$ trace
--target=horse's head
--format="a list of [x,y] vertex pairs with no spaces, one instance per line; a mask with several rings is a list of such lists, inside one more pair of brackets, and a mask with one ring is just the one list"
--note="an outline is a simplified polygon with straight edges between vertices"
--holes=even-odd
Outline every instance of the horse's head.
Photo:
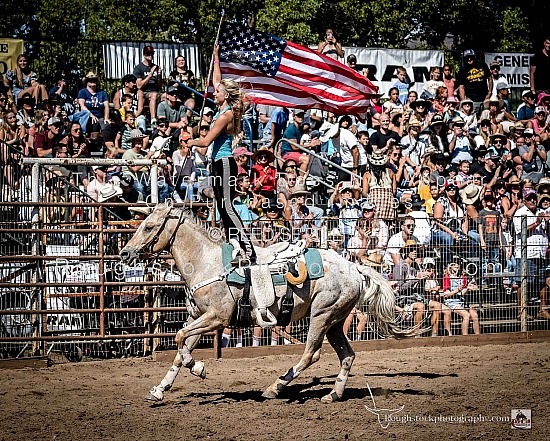
[[141,224],[130,240],[120,252],[120,257],[122,261],[128,263],[140,258],[145,258],[154,256],[167,248],[172,242],[177,229],[177,226],[172,229],[167,228],[167,222],[171,219],[179,219],[181,222],[181,216],[176,216],[173,212],[173,208],[171,204],[158,204],[149,216],[143,220]]

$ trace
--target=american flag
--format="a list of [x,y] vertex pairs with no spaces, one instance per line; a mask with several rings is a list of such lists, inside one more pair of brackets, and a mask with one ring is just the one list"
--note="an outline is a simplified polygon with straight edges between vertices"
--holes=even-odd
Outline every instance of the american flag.
[[379,90],[366,78],[347,66],[331,58],[310,49],[271,35],[253,30],[240,24],[225,23],[221,31],[219,43],[220,47],[220,67],[223,78],[231,78],[238,82],[254,103],[307,109],[316,108],[339,114],[363,115],[366,111],[371,97]]

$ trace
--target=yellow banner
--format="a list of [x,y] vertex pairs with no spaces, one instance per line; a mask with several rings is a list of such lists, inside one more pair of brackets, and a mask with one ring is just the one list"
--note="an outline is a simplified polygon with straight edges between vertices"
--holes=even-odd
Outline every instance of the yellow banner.
[[8,70],[15,69],[16,65],[16,60],[18,56],[23,53],[23,40],[18,39],[0,38],[0,75],[5,75]]

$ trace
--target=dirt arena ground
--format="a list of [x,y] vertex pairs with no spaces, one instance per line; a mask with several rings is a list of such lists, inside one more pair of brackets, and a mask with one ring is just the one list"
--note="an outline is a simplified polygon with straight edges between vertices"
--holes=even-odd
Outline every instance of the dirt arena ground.
[[[548,405],[549,388],[550,342],[495,346],[399,349],[358,353],[348,384],[344,401],[330,405],[321,404],[320,398],[329,391],[338,370],[336,354],[326,354],[276,400],[263,401],[261,391],[297,361],[297,356],[272,356],[255,359],[207,361],[208,379],[200,380],[183,371],[163,403],[152,405],[142,400],[149,388],[161,380],[169,366],[145,359],[136,359],[57,365],[39,370],[25,369],[0,371],[0,440],[166,440],[173,439],[254,440],[312,440],[401,439],[405,440],[468,439],[506,440],[511,439],[548,439],[550,420]],[[530,409],[532,413],[532,430],[513,430],[510,423],[511,409]],[[404,406],[403,410],[394,415],[403,422],[391,421],[386,429],[382,428],[375,415],[366,410],[365,405],[371,408],[394,409]],[[441,417],[475,419],[467,422],[419,421]],[[372,390],[375,406],[370,396],[367,381]],[[494,417],[505,421],[487,421]]]

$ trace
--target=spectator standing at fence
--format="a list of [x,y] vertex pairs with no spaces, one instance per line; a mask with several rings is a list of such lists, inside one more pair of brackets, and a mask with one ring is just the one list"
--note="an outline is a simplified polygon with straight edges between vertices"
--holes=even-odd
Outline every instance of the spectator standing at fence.
[[542,49],[538,51],[531,57],[530,66],[530,83],[531,91],[538,94],[539,92],[544,91],[550,94],[550,34],[544,38]]
[[[531,189],[524,190],[523,197],[524,205],[519,208],[514,215],[513,219],[515,234],[515,257],[518,262],[522,259],[522,254],[523,246],[526,245],[527,250],[527,272],[529,279],[527,284],[528,290],[527,295],[529,299],[538,297],[542,293],[542,289],[545,285],[546,252],[548,247],[548,233],[547,229],[548,223],[548,215],[543,212],[543,210],[537,208],[538,197],[536,190]],[[527,240],[526,244],[522,243],[522,217],[526,217],[526,224]],[[538,311],[542,318],[548,318],[547,314],[542,308]],[[521,308],[521,290],[518,290],[518,306]],[[521,279],[521,263],[517,269],[517,276]],[[546,305],[546,296],[543,300],[541,297],[541,307]],[[520,308],[518,316],[520,318],[521,310]]]
[[[187,66],[186,58],[182,55],[178,55],[175,59],[175,68],[170,73],[168,77],[168,81],[171,82],[172,81],[184,86],[194,89],[196,86],[196,81],[194,73],[190,70]],[[180,96],[183,98],[188,98],[193,97],[194,93],[183,87],[180,87]]]
[[132,74],[128,74],[121,79],[122,85],[121,89],[117,90],[113,98],[113,105],[116,110],[123,108],[123,100],[125,95],[131,95],[131,101],[130,110],[135,114],[137,125],[142,132],[146,132],[146,119],[143,113],[144,107],[144,100],[145,100],[143,91],[137,87],[137,80],[136,76]]
[[443,294],[444,304],[457,314],[462,318],[462,325],[461,327],[462,335],[468,335],[470,319],[471,320],[475,334],[480,334],[479,320],[477,312],[469,306],[466,297],[470,290],[476,289],[474,283],[469,283],[464,275],[460,274],[460,267],[456,262],[451,262],[447,267],[446,273],[443,279]]
[[106,124],[110,123],[109,116],[109,100],[107,95],[104,90],[101,90],[98,77],[94,72],[89,72],[84,79],[84,88],[79,91],[77,97],[81,111],[89,111],[90,117],[87,127],[83,127],[88,134],[93,138],[98,137],[97,134],[103,130]]
[[[92,166],[94,176],[91,180],[86,189],[86,193],[88,194],[92,201],[98,201],[102,190],[108,183],[107,166]],[[91,219],[94,220],[95,216]]]
[[16,64],[16,69],[7,71],[3,81],[8,90],[8,94],[12,96],[17,103],[19,97],[26,93],[30,94],[33,98],[35,103],[44,102],[49,98],[45,87],[43,84],[39,83],[37,74],[33,72],[29,64],[27,54],[21,54],[17,57]]
[[344,236],[344,241],[343,246],[346,247],[349,240],[355,232],[355,228],[357,220],[360,216],[361,212],[357,199],[359,195],[360,189],[359,185],[354,181],[339,181],[328,201],[328,205],[332,212],[339,217],[339,230]]
[[318,52],[328,56],[336,60],[344,57],[344,53],[341,44],[338,40],[337,36],[332,29],[328,28],[325,33],[325,39],[318,44]]
[[413,234],[415,226],[415,219],[412,217],[407,215],[403,220],[399,232],[391,236],[388,242],[384,257],[384,263],[391,265],[397,264],[401,260],[400,251],[403,248],[408,241],[412,240],[416,243],[418,243],[417,239]]
[[143,92],[145,100],[148,101],[151,118],[151,126],[156,127],[157,109],[158,97],[162,83],[162,68],[153,62],[154,50],[152,46],[148,45],[143,48],[143,61],[134,67],[133,74],[137,80],[137,88]]
[[494,286],[495,280],[489,280],[486,275],[490,272],[500,272],[501,267],[500,262],[500,251],[502,248],[502,234],[500,216],[500,212],[496,210],[495,201],[493,195],[485,195],[483,199],[483,204],[484,208],[480,211],[477,221],[481,247],[483,251],[482,260],[482,272],[485,276],[482,280],[483,289],[487,289],[489,285]]
[[458,72],[457,77],[459,99],[463,100],[467,97],[471,99],[474,103],[474,109],[475,113],[479,113],[483,101],[490,98],[493,87],[493,79],[489,68],[485,62],[480,61],[476,61],[476,54],[472,49],[468,49],[463,52],[464,60],[464,64]]

